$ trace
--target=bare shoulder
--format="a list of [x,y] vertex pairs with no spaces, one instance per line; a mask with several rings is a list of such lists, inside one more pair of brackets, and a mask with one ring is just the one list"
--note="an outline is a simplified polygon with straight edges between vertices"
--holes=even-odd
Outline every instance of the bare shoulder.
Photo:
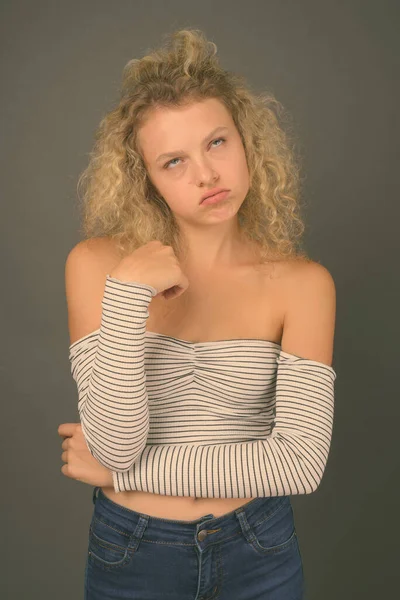
[[84,268],[89,263],[91,268],[99,269],[102,271],[109,269],[117,263],[121,258],[115,240],[109,237],[97,237],[80,241],[71,249],[67,257],[66,265],[75,267],[82,264]]
[[68,324],[71,344],[100,327],[101,322],[102,300],[107,275],[121,259],[114,239],[102,237],[79,241],[70,251],[65,262],[65,286],[68,311]]
[[289,287],[292,294],[300,283],[304,283],[310,285],[329,285],[334,286],[333,278],[328,269],[320,263],[312,260],[298,259],[294,260],[285,261],[282,265],[282,279],[285,279],[285,284]]
[[336,311],[336,289],[332,275],[326,267],[314,261],[304,260],[292,260],[282,265],[282,273],[281,280],[285,307],[282,343],[282,349],[295,355],[324,363],[330,366],[332,362]]

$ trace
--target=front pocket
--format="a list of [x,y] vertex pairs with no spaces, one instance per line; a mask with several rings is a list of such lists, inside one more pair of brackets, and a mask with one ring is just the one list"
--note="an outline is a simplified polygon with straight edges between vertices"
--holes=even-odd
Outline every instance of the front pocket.
[[130,561],[134,550],[129,548],[130,534],[122,530],[116,525],[108,523],[93,516],[90,526],[89,533],[88,560],[94,564],[106,570],[120,569],[127,565]]
[[283,502],[278,510],[253,524],[250,528],[249,532],[251,545],[259,554],[279,553],[284,551],[297,542],[297,535],[295,527],[292,506],[288,497],[287,501]]

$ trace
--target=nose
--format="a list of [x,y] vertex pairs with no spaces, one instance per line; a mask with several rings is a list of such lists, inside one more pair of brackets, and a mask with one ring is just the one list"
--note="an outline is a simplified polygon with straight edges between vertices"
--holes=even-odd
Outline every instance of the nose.
[[193,167],[195,179],[198,185],[205,184],[213,183],[219,178],[218,174],[213,166],[211,161],[206,158],[202,158],[195,162]]

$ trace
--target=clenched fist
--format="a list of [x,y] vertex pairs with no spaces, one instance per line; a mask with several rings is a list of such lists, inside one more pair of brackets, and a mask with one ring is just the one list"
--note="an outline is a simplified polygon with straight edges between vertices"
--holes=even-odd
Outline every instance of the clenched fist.
[[61,468],[61,472],[68,477],[93,486],[98,486],[102,487],[113,486],[112,472],[97,461],[90,452],[83,434],[81,424],[79,423],[64,423],[59,426],[58,433],[64,440],[61,447],[64,451],[60,458],[66,463]]

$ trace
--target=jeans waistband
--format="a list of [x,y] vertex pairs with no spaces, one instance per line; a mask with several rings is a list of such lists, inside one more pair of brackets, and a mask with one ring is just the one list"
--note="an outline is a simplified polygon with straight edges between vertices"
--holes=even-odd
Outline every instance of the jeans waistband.
[[100,486],[93,489],[94,516],[99,519],[114,526],[118,526],[129,533],[134,533],[139,524],[145,523],[147,535],[157,534],[157,539],[161,539],[166,542],[175,542],[179,536],[179,543],[192,543],[194,536],[204,529],[209,533],[213,533],[213,541],[218,541],[237,533],[239,523],[247,522],[252,527],[264,520],[270,518],[285,505],[290,504],[290,496],[270,497],[258,497],[244,504],[238,508],[217,518],[211,513],[191,521],[166,519],[149,515],[126,508],[114,502],[105,495]]

